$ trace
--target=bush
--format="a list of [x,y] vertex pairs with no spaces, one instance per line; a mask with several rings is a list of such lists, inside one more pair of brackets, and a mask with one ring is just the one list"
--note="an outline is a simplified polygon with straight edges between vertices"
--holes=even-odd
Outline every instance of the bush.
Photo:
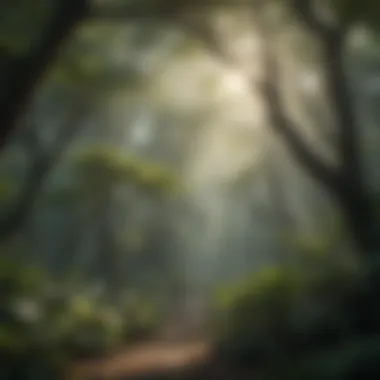
[[60,327],[60,344],[68,356],[76,358],[81,357],[96,356],[105,354],[117,347],[122,343],[121,336],[123,325],[123,321],[118,310],[101,304],[90,298],[83,295],[71,296],[69,300],[66,311],[63,315]]
[[289,380],[300,380],[304,379],[317,380],[321,379],[330,380],[374,380],[379,378],[380,372],[380,336],[374,336],[370,338],[348,341],[341,345],[332,349],[315,352],[310,356],[310,353],[289,361],[283,365],[279,365],[276,369],[272,368],[263,379],[265,380],[276,380],[280,378],[285,378]]
[[162,304],[159,300],[150,298],[142,294],[136,294],[135,297],[125,299],[121,307],[121,312],[125,321],[123,329],[123,339],[129,342],[137,340],[142,340],[151,336],[156,332],[162,321],[164,316],[163,311],[161,308]]
[[123,344],[143,337],[153,332],[159,321],[158,309],[157,305],[140,297],[136,302],[120,306],[110,306],[105,302],[77,289],[73,292],[50,280],[43,270],[6,259],[0,265],[0,285],[3,291],[0,307],[0,353],[4,361],[0,364],[5,370],[8,378],[22,379],[43,378],[49,373],[54,372],[53,378],[57,378],[57,372],[71,359],[108,354]]
[[218,292],[215,303],[214,334],[220,353],[227,356],[234,361],[245,361],[265,363],[265,359],[271,360],[285,356],[302,353],[306,349],[315,349],[339,343],[348,333],[350,328],[349,321],[346,311],[346,300],[350,298],[358,277],[351,267],[339,266],[335,263],[324,260],[315,265],[308,267],[298,268],[273,267],[265,269],[240,284],[228,286]]
[[262,362],[268,356],[274,355],[279,346],[278,343],[287,327],[288,313],[292,300],[301,288],[298,283],[300,279],[284,269],[275,267],[266,269],[259,274],[235,286],[224,288],[218,293],[215,312],[217,316],[216,331],[217,341],[222,352],[235,360],[257,361]]

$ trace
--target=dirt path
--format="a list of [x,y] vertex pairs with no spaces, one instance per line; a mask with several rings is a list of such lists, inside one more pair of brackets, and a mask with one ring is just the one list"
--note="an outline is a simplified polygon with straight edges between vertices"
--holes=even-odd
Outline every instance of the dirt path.
[[106,359],[88,361],[77,366],[69,375],[67,380],[105,380],[147,378],[151,379],[170,378],[177,378],[181,373],[181,378],[187,373],[194,371],[204,366],[210,359],[211,353],[209,345],[203,341],[189,342],[160,342],[158,341],[137,345],[117,354],[110,358]]
[[65,380],[238,380],[253,379],[252,373],[246,375],[241,372],[229,371],[223,363],[216,363],[213,357],[211,344],[202,338],[201,317],[196,318],[199,313],[195,313],[186,308],[184,313],[177,315],[161,332],[157,338],[152,341],[135,345],[108,358],[87,361],[75,366],[74,370],[70,371]]

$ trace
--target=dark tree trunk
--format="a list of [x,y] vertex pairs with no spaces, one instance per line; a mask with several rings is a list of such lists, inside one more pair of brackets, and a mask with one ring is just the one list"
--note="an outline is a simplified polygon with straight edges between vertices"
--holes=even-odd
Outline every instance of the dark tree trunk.
[[346,219],[347,226],[358,251],[363,255],[369,257],[380,245],[380,240],[376,237],[377,221],[377,215],[364,178],[360,136],[360,123],[358,119],[355,104],[352,98],[348,79],[345,72],[344,53],[347,31],[344,26],[332,27],[324,25],[313,12],[311,2],[306,0],[294,0],[294,4],[305,22],[320,40],[322,54],[322,63],[325,75],[327,94],[331,103],[335,118],[337,136],[336,145],[339,161],[338,166],[335,167],[326,162],[305,142],[297,129],[302,130],[295,121],[291,120],[285,112],[281,97],[279,70],[277,59],[270,48],[270,44],[265,27],[263,26],[263,36],[267,39],[264,50],[264,65],[266,71],[263,88],[263,93],[267,101],[269,118],[273,127],[279,134],[301,166],[311,174],[337,201]]
[[348,230],[356,247],[364,256],[369,257],[373,255],[380,245],[380,240],[378,232],[376,211],[372,203],[370,196],[363,192],[358,192],[354,193],[347,189],[338,195],[338,202],[342,208],[343,214],[345,217]]
[[7,51],[0,48],[0,69],[5,73],[1,79],[0,98],[0,152],[17,125],[26,107],[30,101],[36,87],[58,53],[62,45],[66,41],[70,34],[81,21],[88,17],[95,19],[128,20],[138,20],[142,18],[161,19],[171,20],[181,8],[182,3],[154,1],[147,7],[138,1],[126,2],[120,7],[105,3],[100,6],[95,6],[91,0],[55,0],[56,5],[44,29],[41,33],[41,37],[26,58],[19,59],[14,57]]
[[63,42],[66,40],[70,33],[84,17],[86,13],[88,4],[88,0],[59,0],[53,14],[45,27],[40,40],[35,47],[33,47],[29,56],[23,59],[11,59],[10,64],[5,66],[9,68],[5,74],[5,78],[2,84],[0,92],[0,149],[2,149],[22,116],[25,109],[31,98],[38,83],[48,69],[50,64],[57,54]]
[[324,67],[327,92],[334,113],[337,133],[337,147],[342,171],[344,176],[348,179],[355,181],[359,186],[363,186],[363,175],[361,155],[360,122],[357,115],[355,102],[354,102],[346,73],[346,69],[344,60],[345,52],[345,34],[337,32],[324,38],[322,42],[322,63]]
[[322,53],[325,70],[327,92],[336,114],[336,121],[338,134],[337,143],[337,148],[340,155],[340,172],[338,176],[343,179],[341,185],[332,190],[336,192],[336,196],[346,218],[348,229],[357,248],[363,255],[371,255],[379,245],[380,241],[376,235],[377,223],[376,209],[370,197],[365,182],[361,152],[360,123],[358,119],[355,104],[352,98],[349,82],[345,71],[344,57],[345,39],[346,35],[345,31],[338,30],[322,38]]

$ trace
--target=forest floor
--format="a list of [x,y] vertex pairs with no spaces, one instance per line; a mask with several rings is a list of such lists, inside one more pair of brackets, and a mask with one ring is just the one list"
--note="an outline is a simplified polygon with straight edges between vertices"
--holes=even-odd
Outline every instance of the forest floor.
[[81,363],[74,368],[67,377],[66,380],[249,380],[258,379],[258,374],[251,371],[227,367],[224,363],[217,362],[213,359],[209,345],[203,341],[194,342],[149,342],[132,347],[113,356],[107,359],[89,361]]
[[77,364],[67,380],[110,380],[145,379],[150,380],[157,379],[189,379],[190,373],[197,372],[210,361],[210,354],[209,345],[203,341],[185,342],[149,341],[128,348],[108,358],[97,360],[91,360]]
[[244,373],[240,370],[238,375],[235,370],[228,369],[224,363],[218,363],[213,354],[212,345],[204,336],[194,318],[190,319],[191,323],[184,323],[184,317],[180,323],[172,321],[168,328],[164,329],[159,336],[149,341],[133,345],[107,358],[84,361],[76,365],[70,370],[66,380],[228,380],[252,380],[252,373]]

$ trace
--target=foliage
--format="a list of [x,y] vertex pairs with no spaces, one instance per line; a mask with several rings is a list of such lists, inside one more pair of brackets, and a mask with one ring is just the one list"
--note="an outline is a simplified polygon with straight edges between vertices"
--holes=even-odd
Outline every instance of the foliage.
[[305,240],[298,247],[298,264],[291,267],[280,266],[267,268],[240,283],[222,288],[217,296],[215,305],[216,315],[214,319],[216,341],[220,354],[237,363],[261,366],[265,372],[264,379],[277,379],[285,376],[290,380],[324,378],[334,380],[342,379],[377,378],[380,371],[378,363],[379,351],[379,329],[380,311],[376,301],[380,287],[378,279],[379,267],[379,260],[372,261],[369,266],[346,253],[338,255],[335,251],[321,249],[318,244],[308,244]]
[[104,300],[95,297],[85,289],[77,289],[73,291],[61,284],[49,280],[42,269],[19,263],[14,260],[2,259],[0,279],[2,294],[1,304],[0,349],[3,358],[7,358],[6,363],[2,363],[9,372],[14,375],[15,367],[25,380],[34,375],[30,367],[31,362],[43,373],[51,369],[58,369],[73,358],[103,354],[115,349],[120,345],[142,338],[153,331],[159,322],[158,305],[138,297],[134,302],[112,307]]
[[116,90],[120,88],[126,88],[131,89],[140,83],[140,77],[137,70],[127,65],[118,65],[113,58],[113,54],[108,50],[113,46],[107,42],[117,37],[117,32],[121,30],[117,25],[105,23],[93,23],[89,22],[83,24],[60,58],[57,63],[52,69],[50,78],[54,83],[78,89],[87,96],[92,96],[95,94],[107,94],[109,90]]
[[295,233],[293,229],[288,231],[283,227],[283,233],[279,237],[284,244],[303,257],[318,257],[316,256],[324,257],[328,256],[331,252],[341,245],[342,241],[347,238],[347,232],[344,227],[344,222],[340,215],[333,214],[328,216],[324,215],[323,224],[317,227],[313,233],[306,234],[304,233]]
[[163,317],[162,303],[157,296],[140,294],[136,293],[134,297],[125,297],[120,307],[122,314],[128,322],[125,325],[123,331],[123,337],[128,341],[139,340],[151,336],[155,329],[159,326],[162,321]]
[[316,352],[312,355],[306,354],[296,360],[290,361],[276,367],[271,368],[267,376],[263,377],[267,380],[274,380],[285,377],[290,380],[300,380],[306,378],[312,380],[326,379],[327,380],[341,380],[366,379],[377,378],[380,369],[378,360],[380,352],[380,337],[376,335],[369,338],[357,339],[347,342],[335,348]]
[[49,279],[46,273],[37,266],[27,265],[22,266],[14,259],[7,257],[1,257],[0,274],[0,282],[3,296],[8,296],[6,295],[25,297],[23,296],[33,296],[41,292],[45,286],[49,283]]
[[16,187],[14,181],[10,178],[8,178],[4,176],[4,177],[0,178],[0,202],[1,206],[6,206],[8,202],[12,201],[15,193]]
[[179,190],[179,186],[178,181],[170,170],[162,166],[141,160],[135,157],[127,156],[116,149],[101,146],[90,148],[81,152],[75,160],[76,172],[78,177],[85,187],[90,190],[99,192],[108,191],[113,187],[119,185],[134,185],[139,189],[151,193],[164,195],[173,193]]
[[215,336],[222,352],[234,360],[263,363],[265,358],[271,360],[275,357],[291,353],[298,354],[305,349],[316,349],[321,346],[339,342],[346,332],[349,324],[347,313],[347,304],[354,293],[360,277],[358,273],[352,271],[351,267],[345,266],[344,259],[339,265],[337,261],[325,259],[317,265],[313,262],[312,266],[294,267],[290,268],[281,266],[265,268],[257,274],[243,281],[239,285],[223,287],[216,297],[216,325]]

